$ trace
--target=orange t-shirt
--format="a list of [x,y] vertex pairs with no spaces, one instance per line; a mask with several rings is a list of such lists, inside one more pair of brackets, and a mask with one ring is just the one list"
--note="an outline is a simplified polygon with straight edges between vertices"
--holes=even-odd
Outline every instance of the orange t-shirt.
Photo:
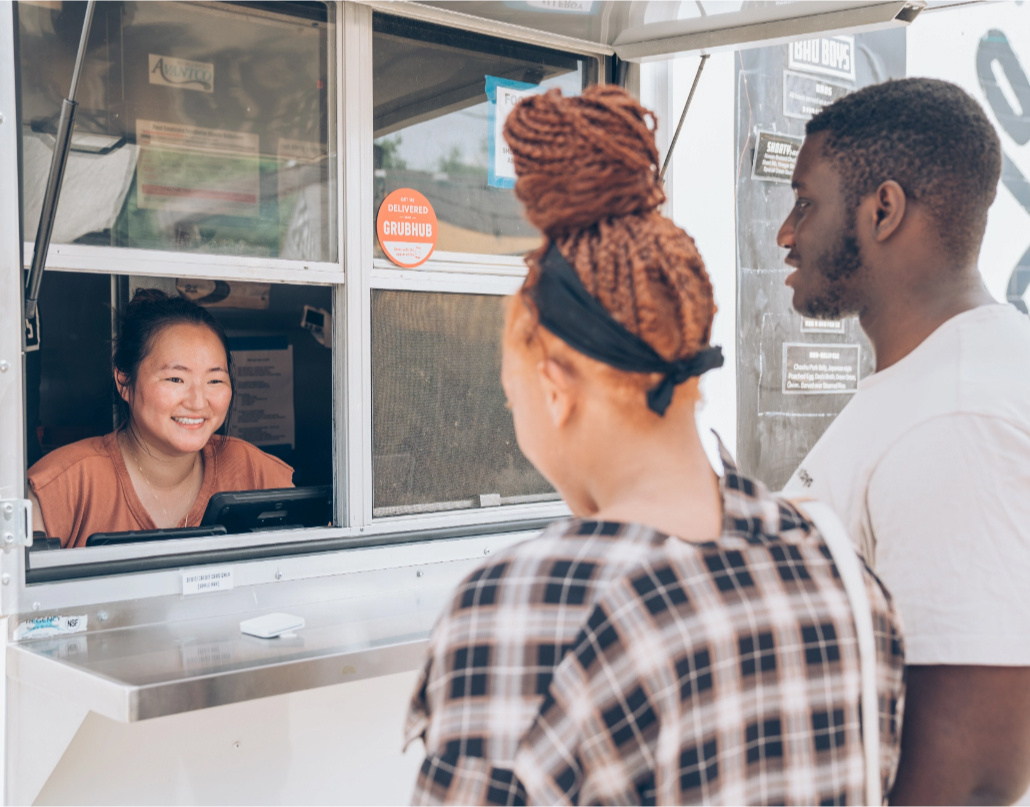
[[[105,436],[85,439],[57,449],[47,454],[29,469],[28,481],[38,500],[48,536],[60,538],[63,547],[83,547],[88,537],[94,533],[157,529],[156,525],[137,495],[125,466],[114,432]],[[216,450],[217,437],[203,448],[202,457],[204,475],[200,492],[184,521],[190,524],[199,524],[211,496],[217,492],[292,487],[292,466],[242,440],[228,437]]]

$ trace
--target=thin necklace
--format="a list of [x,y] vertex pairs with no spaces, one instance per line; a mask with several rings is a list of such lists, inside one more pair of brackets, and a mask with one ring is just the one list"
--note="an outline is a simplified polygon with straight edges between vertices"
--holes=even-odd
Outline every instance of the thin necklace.
[[[140,462],[139,457],[134,448],[130,448],[133,460],[136,465],[141,477],[147,486],[155,503],[158,505],[165,517],[166,522],[171,520],[168,512],[159,498],[154,487],[149,481],[144,473]],[[197,455],[194,455],[194,463],[189,474],[192,475],[196,467]],[[188,510],[183,520],[183,528],[188,526]],[[128,439],[127,435],[126,440],[129,446]]]

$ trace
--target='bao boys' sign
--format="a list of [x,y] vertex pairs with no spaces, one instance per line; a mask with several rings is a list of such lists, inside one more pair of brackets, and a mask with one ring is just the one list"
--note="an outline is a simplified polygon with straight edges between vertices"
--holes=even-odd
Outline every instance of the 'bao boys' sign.
[[790,43],[788,50],[788,68],[795,70],[832,76],[854,82],[856,78],[854,37],[845,35],[800,40]]

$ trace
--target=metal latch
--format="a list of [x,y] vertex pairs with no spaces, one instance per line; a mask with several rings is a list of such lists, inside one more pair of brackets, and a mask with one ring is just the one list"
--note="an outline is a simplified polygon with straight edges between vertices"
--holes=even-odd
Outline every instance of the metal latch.
[[0,545],[5,553],[16,547],[31,547],[33,542],[32,527],[32,510],[31,501],[24,499],[0,500]]

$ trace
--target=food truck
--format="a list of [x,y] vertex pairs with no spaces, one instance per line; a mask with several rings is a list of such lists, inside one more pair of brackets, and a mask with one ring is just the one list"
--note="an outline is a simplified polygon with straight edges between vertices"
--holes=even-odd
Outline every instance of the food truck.
[[[621,83],[656,112],[669,214],[695,237],[712,276],[719,308],[713,339],[727,354],[727,367],[704,381],[699,425],[715,427],[749,473],[778,488],[872,368],[871,351],[855,321],[807,321],[792,311],[775,233],[792,202],[789,178],[808,116],[856,87],[910,74],[955,80],[981,102],[1002,137],[1005,167],[980,263],[992,294],[1024,309],[1030,257],[1030,3],[840,2],[533,0],[502,2],[60,2],[0,3],[0,423],[0,606],[5,628],[4,803],[400,803],[408,800],[421,749],[401,750],[402,721],[432,625],[453,586],[483,558],[568,513],[557,494],[520,454],[498,380],[501,306],[524,276],[523,254],[541,243],[513,194],[514,172],[500,132],[507,112],[522,96],[555,88],[571,95],[594,83]],[[55,447],[112,431],[111,343],[118,314],[138,288],[157,288],[203,304],[227,329],[238,374],[232,433],[293,465],[295,489],[228,496],[210,516],[216,535],[189,529],[160,536],[112,535],[75,549],[33,531],[26,468]]]

